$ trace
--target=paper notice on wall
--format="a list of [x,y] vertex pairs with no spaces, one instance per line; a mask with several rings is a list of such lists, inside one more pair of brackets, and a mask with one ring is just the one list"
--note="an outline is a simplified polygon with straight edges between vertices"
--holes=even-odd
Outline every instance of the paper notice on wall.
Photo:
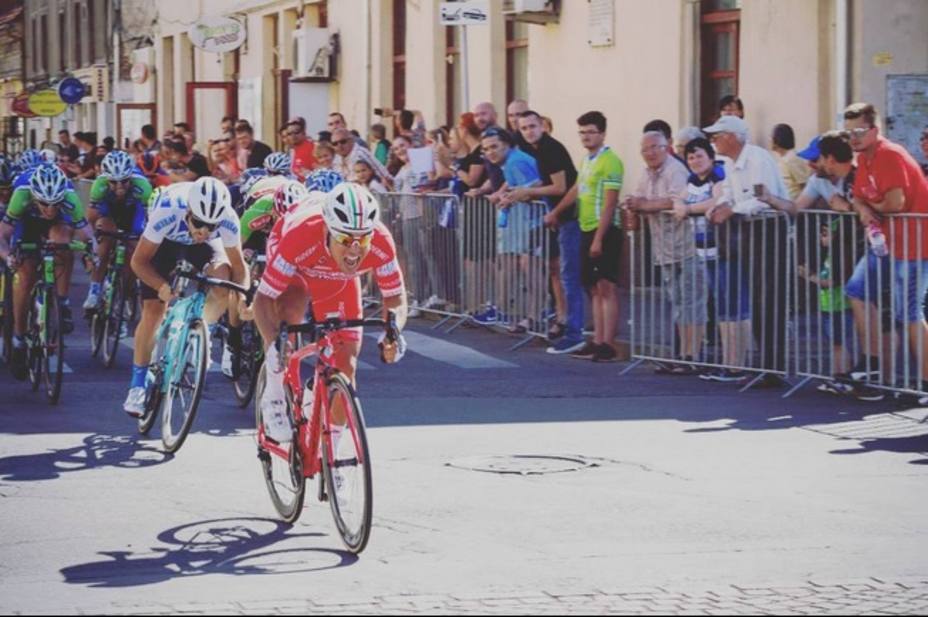
[[426,174],[431,173],[434,169],[433,149],[429,147],[423,147],[421,148],[414,148],[408,149],[408,153],[412,170],[416,174]]
[[253,78],[249,79],[240,79],[238,83],[238,113],[239,117],[250,122],[255,131],[255,138],[261,141],[264,137],[262,134],[262,122],[261,87],[260,78]]
[[610,46],[614,45],[615,13],[615,0],[590,0],[589,5],[589,13],[588,36],[590,46],[595,47]]

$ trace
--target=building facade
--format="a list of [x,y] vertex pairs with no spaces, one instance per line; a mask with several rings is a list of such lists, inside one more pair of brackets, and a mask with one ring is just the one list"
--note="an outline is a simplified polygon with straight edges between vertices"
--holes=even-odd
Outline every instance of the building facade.
[[19,153],[24,147],[24,133],[25,127],[22,118],[13,113],[12,107],[13,99],[23,91],[23,81],[24,9],[22,0],[6,0],[0,3],[0,119],[0,138],[4,152]]

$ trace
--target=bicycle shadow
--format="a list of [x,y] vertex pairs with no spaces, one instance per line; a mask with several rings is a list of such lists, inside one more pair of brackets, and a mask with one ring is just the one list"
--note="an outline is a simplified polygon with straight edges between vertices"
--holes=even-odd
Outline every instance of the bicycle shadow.
[[154,546],[147,553],[126,551],[99,551],[109,559],[64,567],[60,571],[67,583],[97,588],[115,588],[151,585],[177,578],[217,574],[234,575],[273,575],[317,572],[349,566],[358,561],[357,555],[343,550],[303,546],[276,548],[282,543],[326,536],[321,533],[293,533],[290,525],[278,520],[254,517],[236,517],[201,521],[183,525],[166,530],[157,536],[158,541],[167,546]]
[[140,443],[138,436],[93,434],[84,438],[82,445],[69,448],[50,450],[42,453],[19,455],[0,458],[0,480],[16,482],[57,479],[63,474],[109,467],[132,469],[154,466],[171,460],[173,456],[150,446]]

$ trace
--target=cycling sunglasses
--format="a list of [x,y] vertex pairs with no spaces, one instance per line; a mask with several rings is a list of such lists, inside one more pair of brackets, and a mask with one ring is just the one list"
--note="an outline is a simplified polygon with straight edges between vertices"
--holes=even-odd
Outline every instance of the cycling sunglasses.
[[112,179],[108,180],[109,185],[114,187],[119,186],[127,186],[131,183],[131,179],[127,178],[122,180],[114,180]]
[[361,248],[366,248],[371,245],[373,237],[373,232],[368,233],[360,236],[334,231],[330,231],[332,237],[336,243],[346,248],[350,248],[356,241]]
[[188,216],[188,221],[191,227],[198,229],[205,229],[210,232],[215,231],[218,226],[218,223],[209,223],[202,221],[191,215]]

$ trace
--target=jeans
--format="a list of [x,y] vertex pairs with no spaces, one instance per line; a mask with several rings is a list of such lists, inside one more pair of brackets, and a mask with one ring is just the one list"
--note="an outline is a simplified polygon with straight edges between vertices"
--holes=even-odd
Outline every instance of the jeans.
[[572,220],[559,227],[558,239],[560,250],[560,266],[561,280],[565,291],[567,308],[566,339],[581,341],[584,316],[583,291],[580,279],[580,258],[581,234],[578,221]]

